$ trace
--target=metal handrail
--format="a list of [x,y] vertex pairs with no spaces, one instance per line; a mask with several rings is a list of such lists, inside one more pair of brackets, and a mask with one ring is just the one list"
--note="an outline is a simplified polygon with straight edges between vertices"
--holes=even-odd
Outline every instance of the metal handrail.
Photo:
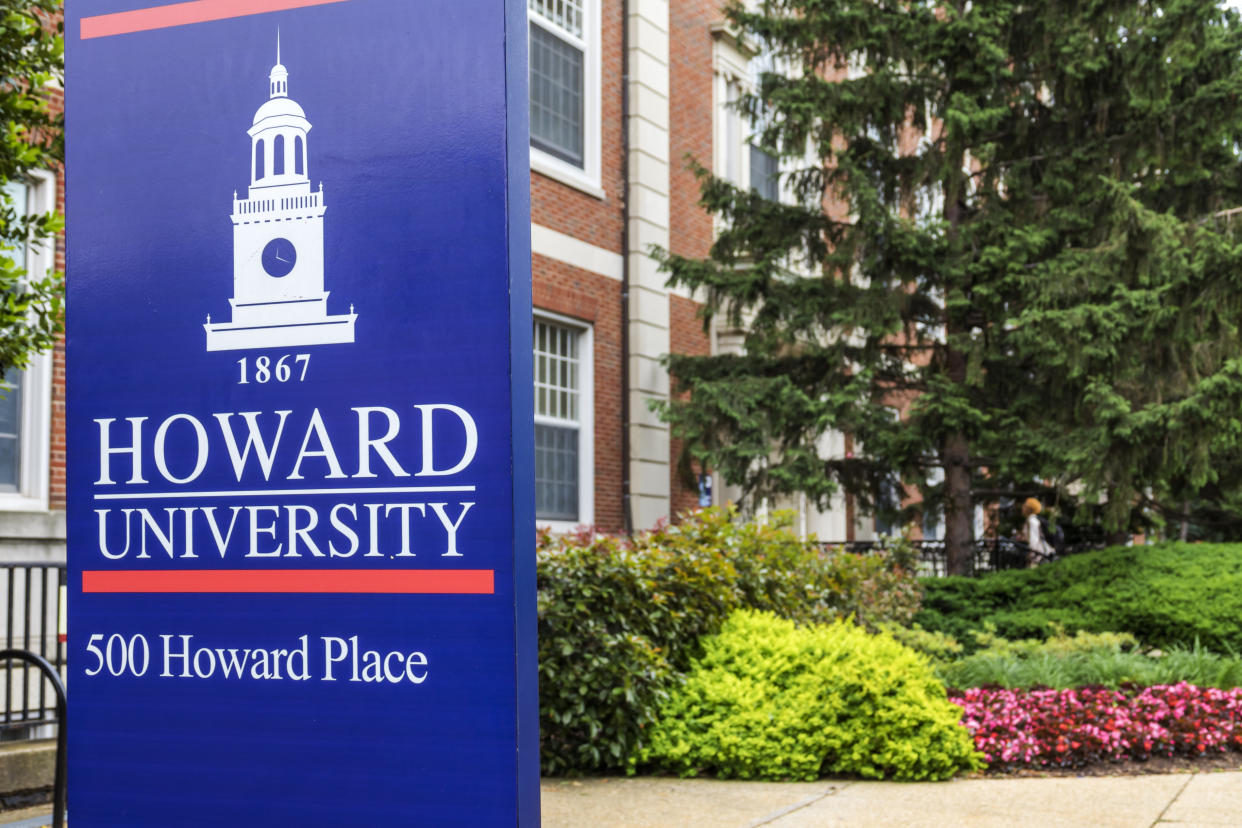
[[0,649],[0,660],[7,662],[14,659],[35,665],[52,685],[56,695],[57,725],[57,744],[55,764],[53,813],[53,828],[64,828],[67,802],[66,775],[67,747],[66,713],[67,709],[67,699],[65,686],[57,670],[43,657],[27,650],[17,649]]

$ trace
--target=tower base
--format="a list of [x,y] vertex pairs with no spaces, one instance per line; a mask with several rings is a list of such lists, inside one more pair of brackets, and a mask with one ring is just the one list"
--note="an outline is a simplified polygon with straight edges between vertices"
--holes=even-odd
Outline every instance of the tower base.
[[207,351],[219,351],[253,349],[268,349],[354,342],[354,330],[357,314],[351,313],[346,315],[330,316],[303,322],[286,322],[263,325],[240,325],[236,323],[207,323],[203,325],[206,335]]

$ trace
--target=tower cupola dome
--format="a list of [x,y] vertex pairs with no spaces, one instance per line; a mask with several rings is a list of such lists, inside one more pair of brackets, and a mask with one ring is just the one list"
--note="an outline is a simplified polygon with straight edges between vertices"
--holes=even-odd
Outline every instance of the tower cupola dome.
[[307,137],[311,127],[301,106],[288,95],[288,70],[281,62],[279,33],[278,31],[276,62],[269,73],[269,98],[256,110],[249,133],[252,140],[251,187],[281,187],[296,185],[309,191],[309,182]]

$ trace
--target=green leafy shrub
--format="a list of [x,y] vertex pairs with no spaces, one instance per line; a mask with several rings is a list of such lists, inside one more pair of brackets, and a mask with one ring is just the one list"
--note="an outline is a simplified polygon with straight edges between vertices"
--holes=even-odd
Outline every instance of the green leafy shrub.
[[1049,623],[1046,638],[1038,638],[1011,640],[1000,636],[989,622],[984,622],[984,631],[977,631],[973,635],[979,651],[1002,656],[1029,657],[1040,655],[1050,655],[1056,657],[1070,657],[1079,655],[1114,654],[1133,652],[1139,649],[1140,643],[1136,637],[1129,633],[1105,632],[1096,633],[1078,630],[1071,636],[1060,624]]
[[717,632],[732,611],[741,607],[764,609],[803,624],[851,615],[868,624],[907,622],[918,606],[918,582],[888,553],[861,555],[821,550],[815,543],[802,541],[791,530],[789,516],[777,515],[765,523],[739,523],[735,510],[711,509],[686,516],[681,523],[637,536],[632,542],[586,532],[564,536],[540,535],[537,552],[541,731],[541,761],[546,774],[620,769],[642,743],[660,705],[699,652],[701,637]]
[[1047,638],[1051,621],[1068,630],[1128,632],[1144,643],[1164,648],[1193,646],[1196,639],[1210,651],[1242,651],[1242,545],[1169,543],[1146,547],[1119,547],[1075,556],[1035,569],[994,573],[975,578],[923,579],[923,605],[914,620],[926,629],[951,635],[970,649],[976,648],[971,633],[988,621],[1006,639]]
[[619,768],[639,743],[644,728],[651,724],[657,707],[679,674],[675,664],[688,663],[697,638],[717,628],[716,620],[737,605],[736,572],[728,558],[717,549],[682,549],[676,555],[658,546],[640,549],[611,537],[589,539],[546,539],[538,553],[538,601],[541,728],[541,760],[545,774]]
[[907,627],[897,623],[888,623],[881,626],[882,631],[889,634],[900,643],[928,657],[932,663],[945,662],[958,658],[963,652],[963,646],[953,637],[944,633],[926,630],[918,623]]
[[772,614],[745,610],[732,614],[718,636],[710,637],[684,684],[671,694],[639,760],[688,776],[709,772],[725,777],[810,780],[827,773],[907,780],[949,778],[959,771],[982,766],[968,731],[959,724],[962,709],[950,703],[926,659],[885,634],[872,634],[844,621],[801,627]]

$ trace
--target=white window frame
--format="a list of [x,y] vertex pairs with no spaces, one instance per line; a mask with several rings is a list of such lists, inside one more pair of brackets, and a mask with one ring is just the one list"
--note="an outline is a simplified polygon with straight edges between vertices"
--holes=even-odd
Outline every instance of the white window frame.
[[[16,492],[0,492],[0,511],[47,511],[49,506],[49,467],[50,451],[52,372],[53,356],[51,351],[32,355],[23,377],[20,443],[19,484]],[[41,214],[55,210],[57,185],[56,176],[49,172],[37,171],[27,175],[28,214]],[[54,270],[56,240],[52,239],[41,245],[28,245],[26,251],[26,270],[28,274],[46,275]]]
[[731,105],[743,93],[753,91],[750,63],[751,53],[731,39],[717,36],[713,55],[714,71],[714,170],[717,176],[727,179],[737,186],[748,186],[749,178],[749,126],[741,114]]
[[528,25],[538,25],[548,32],[583,50],[583,168],[578,167],[533,146],[529,147],[531,169],[602,200],[606,195],[601,182],[601,27],[600,0],[583,0],[583,33],[581,37],[576,36],[534,11],[527,5]]
[[[548,323],[571,329],[578,332],[579,373],[578,427],[579,463],[578,473],[579,487],[578,497],[579,513],[577,521],[536,519],[537,526],[558,533],[570,532],[581,526],[593,526],[595,522],[594,509],[594,377],[593,326],[581,320],[547,311],[536,309],[534,313],[534,321]],[[535,414],[533,422],[551,425],[565,426],[565,421]]]

